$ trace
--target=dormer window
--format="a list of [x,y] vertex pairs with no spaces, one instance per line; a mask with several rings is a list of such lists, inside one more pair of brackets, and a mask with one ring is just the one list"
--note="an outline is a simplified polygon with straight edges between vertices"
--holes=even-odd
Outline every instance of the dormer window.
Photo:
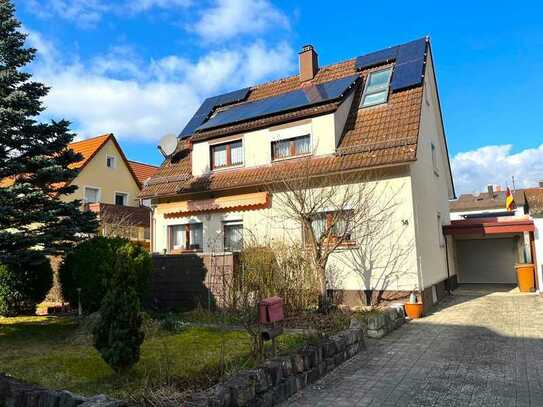
[[280,140],[272,142],[272,160],[276,160],[294,157],[309,154],[311,151],[310,134],[301,136],[288,139]]
[[230,167],[235,166],[243,165],[243,147],[242,140],[238,140],[236,141],[230,142],[214,145],[212,145],[210,149],[211,157],[211,169],[218,169]]
[[388,99],[390,81],[392,72],[392,67],[387,69],[370,73],[365,87],[361,103],[361,107],[367,107],[376,105],[386,103]]

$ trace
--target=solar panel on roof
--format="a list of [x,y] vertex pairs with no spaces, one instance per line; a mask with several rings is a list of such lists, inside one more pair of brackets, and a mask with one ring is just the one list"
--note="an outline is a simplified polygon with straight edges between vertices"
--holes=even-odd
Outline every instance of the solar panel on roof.
[[423,77],[424,69],[424,59],[419,59],[402,64],[396,65],[391,83],[391,86],[393,90],[397,91],[411,87],[420,84]]
[[280,95],[243,104],[220,111],[206,122],[199,126],[197,130],[204,130],[231,124],[300,108],[331,101],[340,98],[356,81],[360,77],[357,75],[351,76],[328,82],[303,88]]
[[391,87],[392,91],[397,91],[420,84],[423,76],[427,41],[426,37],[408,43],[368,54],[357,58],[355,64],[357,70],[365,69],[390,62],[394,60],[396,62],[391,83]]
[[189,121],[179,135],[179,139],[184,139],[191,135],[210,115],[214,108],[232,103],[236,103],[244,100],[247,96],[251,88],[244,88],[239,90],[233,91],[225,94],[219,95],[205,99],[202,104],[191,119]]

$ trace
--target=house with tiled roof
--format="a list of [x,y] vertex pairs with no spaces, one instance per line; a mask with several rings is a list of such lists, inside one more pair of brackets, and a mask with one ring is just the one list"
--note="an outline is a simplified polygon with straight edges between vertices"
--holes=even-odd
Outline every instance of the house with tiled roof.
[[329,282],[329,290],[343,294],[344,302],[354,305],[363,301],[362,291],[371,289],[389,293],[391,298],[405,297],[413,290],[419,292],[426,306],[439,299],[454,280],[449,270],[442,226],[449,222],[448,200],[455,197],[431,48],[429,38],[422,39],[363,55],[328,66],[319,67],[317,51],[311,46],[305,46],[299,54],[299,74],[206,99],[178,136],[176,151],[167,157],[156,174],[145,183],[140,197],[151,200],[153,208],[152,250],[159,253],[180,254],[238,250],[245,234],[284,239],[286,233],[291,238],[303,240],[302,227],[295,225],[288,230],[270,219],[282,211],[271,186],[279,180],[304,176],[317,180],[329,180],[331,187],[342,187],[334,184],[334,175],[357,174],[367,182],[393,186],[398,205],[393,214],[394,234],[390,237],[413,247],[404,262],[405,271],[391,281],[379,275],[364,281],[340,258],[357,246],[356,238],[332,256],[328,265],[341,271],[342,281]]
[[94,211],[101,221],[102,232],[108,234],[122,232],[123,236],[142,242],[149,241],[150,211],[148,207],[142,207],[139,196],[143,183],[157,171],[159,167],[128,160],[113,134],[104,134],[99,136],[75,142],[69,144],[69,148],[82,155],[82,160],[71,165],[78,170],[77,176],[70,183],[79,187],[73,194],[60,197],[64,200],[82,200],[86,209]]
[[533,288],[541,293],[543,277],[543,182],[538,187],[515,189],[509,191],[513,200],[512,208],[508,208],[506,204],[507,189],[497,185],[489,184],[486,192],[462,194],[458,199],[451,200],[450,205],[451,224],[445,227],[446,234],[452,237],[451,244],[455,253],[453,265],[460,283],[508,284],[513,286],[518,284],[517,266],[521,265],[525,270],[527,264],[533,268]]

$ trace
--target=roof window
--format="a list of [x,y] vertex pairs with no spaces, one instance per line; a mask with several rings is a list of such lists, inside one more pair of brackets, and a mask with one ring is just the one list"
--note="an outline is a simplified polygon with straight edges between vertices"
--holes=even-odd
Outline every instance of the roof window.
[[370,73],[365,87],[361,103],[361,107],[367,107],[376,105],[386,103],[388,99],[389,88],[392,71],[392,67],[386,69]]

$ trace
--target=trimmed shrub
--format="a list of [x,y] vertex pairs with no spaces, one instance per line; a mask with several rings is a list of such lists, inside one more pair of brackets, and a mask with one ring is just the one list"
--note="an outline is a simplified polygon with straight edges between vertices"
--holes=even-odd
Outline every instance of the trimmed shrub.
[[0,265],[0,315],[7,316],[14,316],[24,314],[34,314],[36,309],[36,305],[44,299],[52,285],[52,280],[53,276],[51,266],[48,258],[41,254],[37,254],[29,259],[28,263],[22,264]]
[[142,326],[143,321],[137,289],[138,285],[135,260],[132,255],[132,246],[128,244],[118,250],[114,265],[114,273],[111,279],[111,285],[102,302],[99,312],[100,316],[94,330],[94,345],[106,363],[117,373],[123,373],[129,369],[138,362],[140,355],[140,347],[144,339],[144,334]]
[[152,268],[151,258],[148,252],[140,246],[130,243],[126,240],[119,238],[95,237],[79,244],[67,254],[59,270],[60,281],[64,298],[74,306],[78,305],[78,293],[77,288],[81,288],[81,300],[83,312],[89,314],[98,311],[102,300],[106,294],[113,274],[113,266],[118,255],[118,251],[123,247],[126,255],[133,260],[133,270],[135,277],[135,288],[141,303],[145,303],[149,291],[150,275]]

